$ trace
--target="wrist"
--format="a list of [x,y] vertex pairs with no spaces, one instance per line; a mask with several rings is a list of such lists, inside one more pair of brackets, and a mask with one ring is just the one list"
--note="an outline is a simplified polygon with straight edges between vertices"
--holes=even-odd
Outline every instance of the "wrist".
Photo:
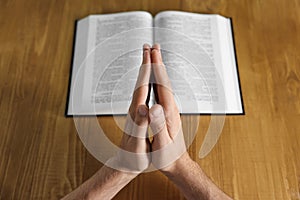
[[119,170],[120,169],[115,169],[108,166],[103,166],[103,169],[107,174],[108,175],[112,177],[114,177],[118,179],[131,180],[135,178],[135,177],[139,175],[139,173],[132,172]]
[[161,169],[160,170],[162,173],[168,177],[177,175],[186,170],[188,167],[189,166],[195,162],[192,160],[187,152],[185,152],[181,157],[174,162],[168,166]]
[[84,194],[85,194],[83,199],[111,199],[126,185],[139,174],[134,173],[126,172],[111,168],[107,166],[103,166],[97,173],[86,182],[86,186],[82,188],[84,188]]
[[137,175],[143,172],[143,171],[149,167],[150,163],[150,155],[147,153],[133,153],[122,150],[120,150],[115,156],[106,161],[105,166],[127,174],[133,174]]

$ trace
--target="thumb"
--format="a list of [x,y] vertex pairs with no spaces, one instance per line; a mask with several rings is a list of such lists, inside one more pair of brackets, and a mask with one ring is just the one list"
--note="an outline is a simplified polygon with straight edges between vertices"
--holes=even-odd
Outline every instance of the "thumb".
[[163,146],[173,141],[169,135],[166,124],[166,121],[163,108],[161,105],[157,104],[154,104],[149,111],[150,125],[150,127],[153,133],[153,150],[157,150],[161,148],[163,148]]
[[136,111],[135,118],[134,116],[134,121],[132,127],[132,131],[131,135],[136,137],[139,138],[146,139],[147,137],[148,118],[148,109],[146,105],[139,105]]

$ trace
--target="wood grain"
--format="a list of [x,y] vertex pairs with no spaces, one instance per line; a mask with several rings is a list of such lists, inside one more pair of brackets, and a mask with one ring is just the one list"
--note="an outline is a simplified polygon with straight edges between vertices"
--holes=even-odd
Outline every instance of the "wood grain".
[[[198,153],[210,121],[210,116],[202,116],[196,138],[189,149],[190,156],[197,161],[212,180],[227,193],[237,199],[300,199],[300,55],[300,0],[255,0],[251,1],[241,0],[209,0],[205,1],[195,0],[167,0],[163,1],[149,0],[138,1],[134,0],[120,1],[114,0],[66,1],[0,0],[0,152],[0,199],[58,199],[78,186],[103,165],[97,161],[87,152],[77,135],[73,119],[64,117],[72,52],[75,20],[91,14],[95,14],[135,10],[146,10],[154,14],[167,9],[172,9],[203,13],[218,13],[233,19],[237,55],[246,114],[245,116],[227,116],[223,132],[217,144],[211,153],[203,159],[198,159]],[[143,173],[122,190],[114,199],[184,199],[178,190],[159,172]],[[104,117],[99,120],[109,129],[116,129],[112,118]],[[185,115],[184,121],[187,125],[192,119]],[[118,141],[119,137],[112,135],[111,140]]]

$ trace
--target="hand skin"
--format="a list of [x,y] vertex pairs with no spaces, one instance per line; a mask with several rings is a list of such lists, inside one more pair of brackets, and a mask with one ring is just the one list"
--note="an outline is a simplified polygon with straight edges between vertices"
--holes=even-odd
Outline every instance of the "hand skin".
[[[63,198],[64,200],[86,199],[93,200],[105,199],[103,200],[111,199],[125,186],[133,179],[137,176],[139,172],[130,172],[129,168],[126,172],[108,167],[105,164],[100,170],[78,188]],[[148,126],[148,108],[146,105],[149,87],[148,85],[151,72],[151,58],[150,54],[151,50],[149,45],[144,45],[143,50],[143,63],[140,69],[139,75],[137,80],[136,87],[130,107],[128,116],[136,125],[141,126],[145,125]],[[120,147],[124,150],[135,153],[147,153],[150,149],[150,143],[148,138],[146,137],[147,131],[134,134],[142,137],[135,137],[128,134],[124,133],[121,142]],[[149,159],[146,165],[138,160],[134,162],[142,165],[143,167],[140,172],[146,169],[152,161]],[[121,167],[124,161],[120,161],[120,163],[117,163],[117,167]],[[132,125],[129,119],[125,125],[128,126]],[[129,132],[135,130],[129,129]]]
[[[165,67],[163,63],[159,45],[155,44],[152,48],[151,54],[152,68],[156,84],[155,91],[156,100],[157,104],[151,107],[149,111],[150,124],[151,130],[161,130],[153,137],[152,146],[152,152],[162,148],[166,145],[174,142],[174,138],[179,134],[180,139],[184,141],[181,129],[181,124],[180,115],[173,96],[169,79]],[[207,177],[198,164],[191,159],[185,149],[184,152],[178,160],[159,170],[168,177],[181,191],[187,199],[191,200],[208,199],[206,200],[215,199],[225,200],[227,199],[232,199],[223,192]],[[163,158],[157,159],[152,154],[152,160],[163,160]],[[159,118],[167,123],[157,122],[157,118]],[[157,116],[158,112],[162,116]],[[165,154],[161,155],[165,157]]]
[[[150,149],[154,152],[164,148],[167,145],[175,145],[175,138],[179,139],[179,149],[182,149],[182,153],[179,158],[161,169],[160,165],[168,155],[163,153],[159,154],[153,154],[148,164],[152,163],[178,187],[187,199],[191,200],[208,199],[220,199],[225,200],[231,198],[224,193],[207,177],[198,164],[191,159],[185,149],[183,134],[181,130],[181,122],[179,112],[174,99],[169,79],[165,68],[163,64],[159,45],[155,44],[151,49],[149,45],[144,45],[143,62],[144,70],[141,68],[137,82],[131,105],[129,109],[129,114],[133,120],[138,125],[145,125],[149,124],[153,132],[158,132],[153,137],[152,145],[147,138],[147,133],[143,131],[137,134],[145,138],[138,138],[124,133],[123,135],[120,147],[128,151],[138,153],[147,153]],[[126,185],[140,173],[126,172],[110,168],[104,165],[98,172],[78,188],[63,198],[64,200],[79,199],[111,199]],[[156,98],[157,104],[148,109],[146,105],[146,101],[149,90],[148,85],[151,69],[146,67],[152,62],[153,75],[156,81],[154,90]],[[138,159],[136,162],[139,163]]]

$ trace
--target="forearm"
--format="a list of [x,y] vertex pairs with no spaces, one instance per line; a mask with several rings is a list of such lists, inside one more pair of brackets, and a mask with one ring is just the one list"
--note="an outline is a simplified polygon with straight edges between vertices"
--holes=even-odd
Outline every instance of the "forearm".
[[206,199],[204,200],[218,199],[227,200],[232,199],[228,196],[217,187],[205,174],[197,163],[190,159],[190,158],[187,154],[182,156],[180,161],[176,162],[174,166],[167,170],[162,171],[182,192],[187,199],[191,200]]
[[89,179],[83,184],[71,193],[62,199],[64,200],[83,199],[87,199],[91,200],[96,199],[111,199],[126,185],[134,178],[135,178],[137,174],[129,173],[122,172],[105,166],[103,166],[100,170]]

